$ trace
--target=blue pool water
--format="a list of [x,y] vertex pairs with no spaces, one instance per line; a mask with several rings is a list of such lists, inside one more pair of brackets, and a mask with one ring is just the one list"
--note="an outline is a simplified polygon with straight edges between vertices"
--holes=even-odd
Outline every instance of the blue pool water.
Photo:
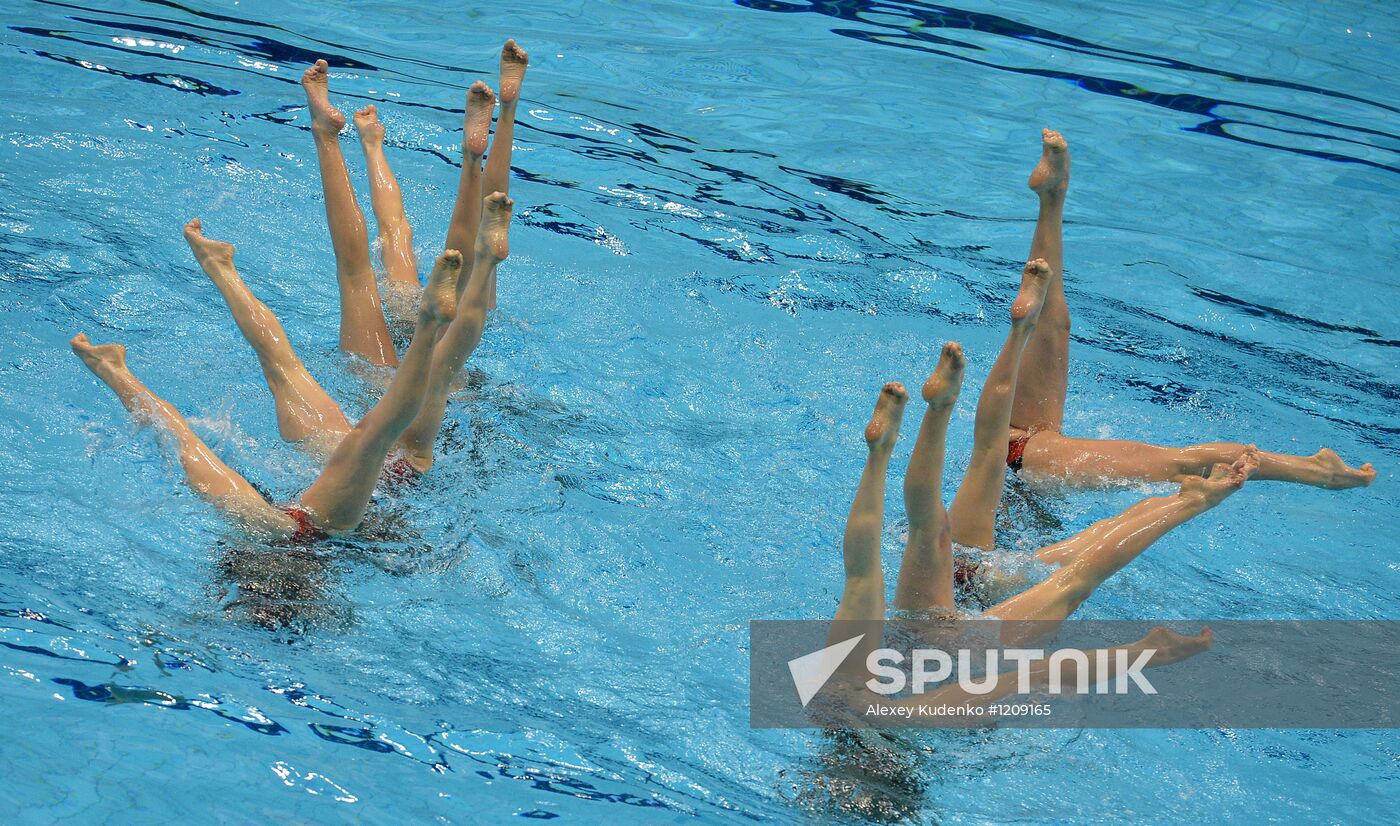
[[[514,822],[521,817],[584,823],[860,821],[819,801],[823,746],[813,734],[747,728],[747,621],[830,616],[840,590],[839,534],[863,456],[859,433],[881,381],[921,382],[946,338],[964,343],[971,371],[950,435],[950,490],[967,458],[975,393],[996,350],[1035,212],[1024,183],[1046,124],[1068,135],[1075,160],[1067,223],[1067,286],[1076,321],[1068,428],[1085,435],[1246,441],[1299,454],[1327,445],[1381,470],[1373,489],[1340,493],[1260,483],[1175,533],[1102,589],[1082,612],[1100,618],[1400,618],[1396,469],[1400,464],[1400,281],[1396,269],[1400,17],[1383,3],[1135,2],[595,2],[456,4],[4,0],[0,138],[0,692],[0,808],[7,822]],[[316,467],[281,441],[257,364],[178,235],[189,216],[236,245],[245,279],[278,313],[311,371],[357,416],[379,390],[335,350],[338,299],[298,75],[316,56],[330,59],[337,105],[379,104],[423,257],[441,242],[454,190],[462,92],[478,76],[494,83],[495,50],[512,35],[532,53],[517,134],[513,256],[500,272],[500,309],[473,361],[473,384],[453,402],[440,462],[423,487],[375,506],[402,539],[348,543],[325,576],[325,618],[300,633],[268,631],[223,617],[218,589],[229,532],[65,347],[74,331],[129,345],[132,369],[183,411],[227,462],[281,498],[301,490]],[[1110,815],[1150,822],[1386,822],[1400,800],[1400,748],[1391,732],[1227,731],[1004,731],[911,739],[892,807],[913,822],[1085,822]],[[1023,549],[1120,510],[1142,492],[1034,497],[1062,525],[1008,534]],[[902,506],[889,497],[886,560],[899,561]],[[367,197],[358,149],[345,137],[354,179]]]

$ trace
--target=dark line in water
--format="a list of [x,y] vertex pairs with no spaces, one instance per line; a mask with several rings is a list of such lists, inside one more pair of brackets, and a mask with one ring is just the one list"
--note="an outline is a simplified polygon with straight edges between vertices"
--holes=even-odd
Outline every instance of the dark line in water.
[[[298,33],[276,25],[220,15],[210,12],[205,12],[165,0],[140,0],[152,5],[179,10],[198,18],[233,23],[281,32],[339,51],[351,51],[348,46]],[[335,63],[328,54],[318,54],[284,42],[249,34],[250,43],[264,43],[273,48],[271,53],[296,54],[311,54],[310,60],[296,62],[313,62],[318,57],[326,58],[334,68],[358,68],[377,71],[385,71],[376,66],[334,53]],[[36,3],[88,13],[101,13],[126,18],[193,27],[223,35],[231,34],[221,28],[134,13],[102,9],[93,9],[52,0],[31,0]],[[358,49],[361,53],[380,58],[418,65],[440,71],[468,74],[479,74],[478,70],[391,55],[367,49]],[[99,21],[82,20],[114,28],[118,27]],[[403,77],[423,80],[406,74],[393,72]],[[187,39],[203,42],[200,38],[183,36]],[[137,26],[128,23],[122,25],[139,30]],[[82,19],[69,16],[74,20]]]
[[[524,120],[518,124],[521,131],[551,138],[551,142],[580,156],[620,162],[681,183],[684,194],[653,186],[620,185],[621,189],[648,195],[661,194],[671,200],[727,207],[725,218],[705,217],[755,234],[746,241],[755,254],[741,254],[731,244],[645,220],[628,224],[645,232],[663,229],[693,242],[709,252],[740,262],[814,261],[824,263],[822,258],[776,249],[760,236],[796,236],[810,226],[846,239],[863,251],[857,267],[867,280],[874,261],[890,258],[926,266],[906,253],[946,255],[982,267],[1002,267],[1002,262],[990,261],[975,247],[949,249],[919,240],[897,241],[848,219],[821,202],[807,198],[765,178],[723,164],[706,161],[690,153],[733,154],[725,150],[708,150],[691,138],[639,123],[613,124],[592,114],[552,108],[561,113],[583,117],[625,130],[658,152],[616,144],[598,136],[561,131]],[[779,164],[781,172],[904,221],[939,216],[981,221],[1014,220],[974,215],[954,210],[925,210],[862,182]],[[154,58],[221,71],[238,71],[291,86],[298,80],[241,67],[207,63],[180,56],[86,40],[71,33],[25,27],[11,27],[22,33],[70,41],[138,57]],[[191,93],[224,96],[242,94],[183,74],[125,72],[46,52],[36,53],[51,60]],[[597,242],[600,228],[580,213],[574,221],[552,214],[546,203],[534,225],[543,230]],[[1150,103],[1193,113],[1207,113],[1222,102],[1191,95],[1159,96]],[[855,305],[796,294],[780,296],[794,302],[789,312],[800,306],[828,311],[869,311],[870,304]],[[307,131],[285,114],[303,108],[298,101],[269,112],[234,115]],[[418,101],[339,93],[346,97],[434,111],[460,119],[460,111]],[[760,206],[761,199],[727,197],[732,185],[755,187],[784,207]],[[880,312],[939,316],[937,310],[909,307],[899,299],[879,302]],[[580,183],[547,178],[516,167],[516,176],[549,186],[578,190]],[[393,142],[394,148],[428,154],[457,169],[461,163],[434,148]],[[1363,341],[1386,345],[1375,332],[1364,328],[1336,328],[1317,321],[1313,328],[1364,335]],[[1287,133],[1294,130],[1217,118],[1193,129],[1208,131],[1234,122]],[[665,156],[678,152],[699,168],[701,174],[665,163]],[[649,210],[601,195],[594,198],[600,203],[645,213]],[[1272,310],[1239,302],[1230,306],[1247,314],[1269,314]],[[1113,85],[1119,95],[1136,88],[1103,78],[1078,78]],[[775,298],[771,288],[764,288],[747,297],[770,304]],[[265,57],[277,58],[265,41],[255,40]],[[1272,317],[1305,325],[1309,321],[1277,314]],[[1233,140],[1265,146],[1272,145],[1222,133]],[[1311,153],[1339,160],[1357,160],[1327,153]],[[740,153],[771,157],[771,153],[736,150]],[[902,251],[892,255],[877,249],[882,246]],[[1286,116],[1287,112],[1241,105]],[[84,22],[104,26],[101,21],[83,18]],[[1216,303],[1237,301],[1226,296]],[[735,284],[741,294],[749,289]],[[862,288],[863,297],[875,298]],[[1318,137],[1314,132],[1293,132]],[[1339,126],[1313,117],[1316,122]]]
[[[883,37],[856,30],[833,30],[835,33],[885,45],[939,55],[980,66],[1024,75],[1070,82],[1086,91],[1121,99],[1138,101],[1154,106],[1184,113],[1209,116],[1209,120],[1184,129],[1249,144],[1321,159],[1364,165],[1399,173],[1400,168],[1361,158],[1240,138],[1222,129],[1220,125],[1229,122],[1247,123],[1217,116],[1212,110],[1218,106],[1232,106],[1291,117],[1353,131],[1370,133],[1400,139],[1394,135],[1365,128],[1345,125],[1315,117],[1236,101],[1217,100],[1189,93],[1157,93],[1120,80],[1049,69],[1010,67],[944,51],[909,44],[884,42],[878,38]],[[1264,124],[1250,124],[1266,128]]]
[[[1121,61],[1214,76],[1236,82],[1289,89],[1361,103],[1400,114],[1400,109],[1369,99],[1312,85],[1221,70],[1173,58],[1095,43],[996,15],[969,11],[948,6],[918,2],[899,3],[894,0],[808,0],[808,6],[777,0],[735,0],[735,5],[755,10],[788,13],[811,12],[844,20],[895,29],[908,30],[911,35],[923,34],[922,29],[935,28],[976,31],[1019,40],[1054,45],[1076,52],[1107,57]],[[913,20],[907,28],[863,19],[860,15],[866,11],[903,15]],[[928,35],[934,42],[979,51],[986,51],[978,45]],[[1104,53],[1123,56],[1115,59]]]
[[[1289,117],[1359,133],[1400,140],[1400,136],[1383,131],[1333,122],[1322,118],[1237,101],[1219,100],[1188,93],[1157,93],[1120,80],[1051,69],[1008,66],[931,46],[951,46],[983,53],[985,48],[926,33],[923,28],[968,29],[1018,40],[1141,58],[1131,61],[1102,54],[1106,58],[1132,63],[1149,63],[1171,69],[1213,75],[1243,83],[1278,87],[1361,103],[1394,113],[1400,110],[1365,98],[1299,83],[1229,73],[1163,57],[1098,45],[999,17],[928,4],[903,4],[865,0],[811,0],[805,5],[777,0],[735,0],[736,5],[755,10],[788,13],[808,12],[892,30],[884,32],[839,28],[829,30],[836,35],[867,42],[936,55],[996,70],[1069,82],[1086,91],[1210,118],[1184,130],[1325,160],[1363,165],[1398,173],[1400,167],[1339,153],[1305,149],[1238,137],[1222,128],[1226,123],[1240,123],[1214,113],[1215,107],[1230,106]],[[910,17],[909,26],[866,20],[860,15],[869,11]],[[1335,138],[1385,152],[1400,151],[1339,137]],[[1286,131],[1266,124],[1248,124],[1259,128]]]
[[[203,95],[230,96],[240,94],[236,91],[222,88],[188,75],[157,73],[136,73],[123,71],[106,66],[99,66],[80,59],[39,50],[21,50],[22,53],[29,53],[75,67],[186,92]],[[56,36],[50,32],[22,27],[10,27],[17,32],[44,36]]]
[[111,705],[132,704],[150,705],[178,710],[196,710],[207,711],[225,720],[239,724],[250,730],[263,735],[276,736],[289,733],[287,729],[274,721],[264,722],[244,719],[217,708],[212,708],[207,705],[195,705],[179,696],[147,688],[120,686],[112,683],[98,684],[88,684],[78,680],[66,678],[52,678],[52,682],[67,687],[75,699]]
[[[1248,341],[1224,332],[1183,323],[1137,305],[1102,296],[1084,312],[1092,316],[1107,312],[1144,319],[1214,341],[1259,363],[1278,366],[1267,381],[1240,364],[1216,366],[1215,371],[1230,383],[1252,386],[1262,392],[1268,389],[1271,400],[1340,426],[1387,450],[1393,450],[1375,439],[1377,433],[1400,434],[1400,427],[1377,422],[1342,419],[1321,410],[1303,406],[1298,400],[1311,399],[1348,407],[1372,407],[1383,410],[1400,398],[1400,387],[1338,362],[1319,358],[1304,352]],[[1123,354],[1122,341],[1107,339],[1093,340],[1076,334],[1075,340],[1097,349]],[[1302,380],[1310,376],[1318,376],[1355,395],[1330,394]],[[1205,363],[1212,364],[1221,357],[1217,347]],[[1131,357],[1144,358],[1147,354],[1127,352]],[[1105,325],[1106,332],[1117,328]]]
[[[582,800],[617,804],[639,808],[677,810],[675,805],[661,799],[624,792],[608,792],[587,779],[568,774],[569,767],[554,766],[548,759],[486,751],[478,754],[436,741],[441,735],[455,733],[450,730],[417,735],[434,755],[432,761],[416,757],[379,738],[373,726],[338,725],[312,722],[307,725],[312,734],[322,741],[382,754],[403,757],[438,772],[454,772],[449,753],[486,767],[469,773],[490,780],[499,778],[527,782],[533,790]],[[141,705],[179,711],[207,712],[254,733],[267,736],[294,735],[294,731],[254,709],[253,713],[265,719],[248,719],[221,708],[223,701],[216,695],[202,695],[197,702],[175,693],[146,687],[120,685],[112,682],[92,683],[65,677],[52,677],[49,682],[65,687],[74,699],[104,705]],[[706,799],[685,788],[674,788],[644,770],[639,784],[653,783],[664,790],[663,794],[689,798],[700,808],[712,807],[753,820],[761,819],[757,815]],[[29,647],[0,643],[12,649],[62,659],[76,659]],[[296,691],[297,697],[312,696],[326,702],[326,697]],[[309,710],[326,713],[323,709],[294,703]],[[99,663],[92,659],[78,662]],[[292,692],[272,692],[285,695]]]
[[[730,182],[752,184],[790,207],[775,209],[720,196],[722,183],[666,164],[643,150],[618,145],[594,136],[552,130],[526,120],[516,123],[520,132],[536,132],[573,145],[564,148],[583,156],[624,162],[665,177],[684,181],[694,192],[679,199],[726,206],[742,213],[732,218],[737,223],[754,225],[743,213],[761,212],[776,220],[759,222],[759,229],[787,235],[796,231],[780,221],[818,225],[858,243],[867,237],[885,245],[893,242],[874,231],[852,222],[821,203],[797,195],[776,184],[722,164],[699,161],[702,171],[725,175]],[[288,85],[297,84],[297,78],[276,76],[239,66],[223,66],[180,56],[87,39],[73,33],[25,27],[23,33],[73,42],[138,57],[160,59],[222,71],[235,71]],[[636,139],[662,152],[703,152],[711,155],[734,154],[773,157],[771,153],[754,150],[712,150],[701,147],[697,140],[636,122],[612,125],[629,131]],[[239,94],[185,75],[123,72],[44,52],[44,56],[76,66],[184,91],[232,96]],[[813,172],[781,168],[833,193],[881,207],[895,198],[869,185]],[[388,100],[367,95],[339,92],[339,96],[441,112],[455,119],[460,118],[460,110],[404,99]],[[261,48],[251,55],[271,60],[287,59],[289,55],[311,60],[311,53],[266,48],[266,41],[257,41]],[[288,104],[275,112],[240,115],[305,130],[278,113],[302,108],[301,104]],[[428,154],[458,169],[461,163],[435,149],[394,142],[393,147]],[[577,184],[546,180],[518,168],[514,171],[538,182],[575,188]],[[158,29],[161,36],[183,37],[208,44],[206,39],[184,35],[173,29]],[[609,123],[595,116],[550,106],[553,111]],[[82,21],[123,31],[120,27],[83,17]],[[847,224],[849,232],[832,228],[837,224]],[[563,227],[542,225],[544,229],[555,230]]]
[[17,609],[0,608],[0,617],[16,618],[51,625],[72,631],[77,629],[54,620],[49,616],[31,609],[22,607]]
[[1204,300],[1227,306],[1245,315],[1269,319],[1299,326],[1304,326],[1329,332],[1349,333],[1372,337],[1380,334],[1367,328],[1347,325],[1337,325],[1309,318],[1275,308],[1249,302],[1210,289],[1188,286],[1192,293]]
[[22,652],[35,654],[55,659],[66,660],[90,664],[97,664],[118,667],[127,665],[126,661],[111,662],[81,657],[75,657],[58,654],[41,647],[23,645],[0,641],[0,647]]

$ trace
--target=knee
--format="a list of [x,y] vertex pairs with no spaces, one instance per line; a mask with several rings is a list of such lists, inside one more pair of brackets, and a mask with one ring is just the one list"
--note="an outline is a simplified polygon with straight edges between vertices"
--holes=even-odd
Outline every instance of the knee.
[[1067,615],[1074,611],[1090,597],[1102,579],[1096,572],[1089,570],[1088,566],[1073,563],[1063,568],[1051,577],[1059,579],[1059,594]]
[[879,537],[883,531],[883,518],[861,515],[854,515],[848,518],[845,530],[847,535],[864,534]]
[[926,493],[921,491],[919,496],[906,497],[906,515],[911,532],[918,531],[935,532],[947,526],[946,510],[941,499],[941,491]]
[[983,395],[1011,396],[1015,391],[1015,384],[1009,380],[1004,381],[990,381],[985,384],[983,390]]
[[835,618],[842,621],[883,620],[885,609],[883,589],[884,583],[882,578],[848,575],[846,581],[842,598]]

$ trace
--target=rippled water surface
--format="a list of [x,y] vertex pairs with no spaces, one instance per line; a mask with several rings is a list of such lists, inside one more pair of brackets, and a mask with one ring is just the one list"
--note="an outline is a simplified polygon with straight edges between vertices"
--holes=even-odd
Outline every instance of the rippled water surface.
[[[1025,183],[1044,124],[1068,135],[1076,164],[1067,217],[1067,289],[1076,320],[1068,427],[1077,433],[1183,442],[1224,437],[1303,454],[1325,445],[1381,468],[1374,489],[1337,494],[1264,482],[1174,534],[1097,593],[1083,615],[1113,618],[1399,618],[1395,469],[1400,463],[1400,282],[1394,266],[1400,142],[1396,13],[1384,3],[1147,2],[545,2],[526,4],[59,2],[4,0],[0,137],[0,499],[1,808],[24,822],[205,820],[506,822],[519,816],[589,823],[858,819],[815,791],[836,774],[818,737],[748,729],[746,623],[753,618],[829,616],[840,593],[839,534],[863,456],[859,432],[882,380],[921,381],[946,338],[962,341],[972,366],[951,434],[949,486],[966,463],[976,392],[996,350],[1035,214]],[[455,187],[463,90],[478,76],[494,83],[495,51],[512,35],[532,53],[517,133],[513,256],[500,272],[501,305],[451,411],[440,462],[422,488],[379,498],[373,520],[397,539],[343,542],[321,567],[317,622],[275,634],[223,614],[224,563],[238,542],[64,345],[76,330],[129,345],[132,369],[183,411],[225,460],[280,498],[295,495],[316,468],[280,439],[258,365],[178,235],[189,216],[236,245],[248,284],[277,311],[309,368],[355,416],[379,393],[377,381],[336,353],[337,290],[298,75],[310,60],[328,58],[337,105],[379,104],[423,258],[441,243]],[[1085,821],[1093,819],[1382,822],[1397,805],[1397,742],[1392,732],[1226,731],[1016,732],[913,738],[882,753],[889,809],[918,822]],[[1044,513],[1007,540],[1022,549],[1122,509],[1141,491],[1050,496],[1012,490]],[[890,495],[885,558],[898,562],[902,511]],[[354,180],[367,196],[359,151],[345,135]]]

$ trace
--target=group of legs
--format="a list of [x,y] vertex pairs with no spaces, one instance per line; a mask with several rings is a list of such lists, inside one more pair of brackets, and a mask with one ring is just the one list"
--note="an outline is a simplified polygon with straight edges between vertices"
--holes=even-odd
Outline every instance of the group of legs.
[[[71,347],[140,422],[155,424],[171,437],[190,485],[256,536],[275,539],[354,530],[389,459],[399,475],[427,472],[454,379],[482,336],[487,312],[495,306],[496,268],[508,253],[510,153],[515,112],[528,56],[511,41],[503,48],[495,150],[486,157],[496,93],[479,80],[467,93],[461,175],[443,254],[437,258],[412,320],[413,336],[401,359],[396,352],[377,283],[364,216],[355,197],[338,138],[347,121],[330,103],[328,64],[320,60],[303,75],[335,260],[341,307],[340,347],[376,365],[398,367],[380,401],[354,426],[297,357],[274,313],[251,293],[236,271],[232,245],[204,237],[198,218],[185,226],[185,238],[258,357],[275,402],[280,435],[325,461],[325,468],[292,508],[277,508],[216,457],[175,409],[143,385],[127,368],[121,345],[93,345],[80,333]],[[1136,442],[1077,439],[1062,434],[1068,373],[1069,313],[1063,286],[1061,221],[1069,177],[1069,153],[1063,137],[1046,129],[1041,159],[1028,182],[1041,203],[1030,255],[1011,313],[1011,331],[987,378],[977,409],[971,462],[950,508],[942,506],[941,478],[948,420],[962,384],[963,356],[958,344],[949,342],[922,393],[927,406],[904,482],[910,533],[893,603],[900,610],[952,612],[956,581],[977,574],[957,567],[952,544],[990,549],[1007,466],[1081,485],[1122,478],[1181,482],[1177,495],[1149,499],[1037,554],[1060,568],[1050,578],[987,610],[999,619],[1064,619],[1105,579],[1174,527],[1216,505],[1252,476],[1338,489],[1366,485],[1376,476],[1370,465],[1351,469],[1330,449],[1305,457],[1263,452],[1243,444],[1215,443],[1173,448]],[[846,586],[836,619],[884,619],[885,591],[879,552],[885,480],[908,394],[898,382],[884,386],[866,435],[870,452],[845,533]],[[399,186],[384,153],[384,130],[372,105],[354,113],[369,174],[388,293],[400,297],[418,290],[417,263]],[[459,249],[473,251],[468,273]]]
[[[1061,434],[1068,370],[1069,316],[1063,290],[1061,219],[1069,175],[1068,147],[1060,134],[1044,131],[1042,157],[1028,183],[1040,198],[1040,211],[1030,253],[1011,312],[1010,334],[990,371],[976,409],[973,448],[966,473],[948,509],[942,503],[942,473],[948,422],[962,384],[964,358],[958,343],[945,344],[938,365],[921,390],[926,407],[905,478],[904,494],[909,530],[892,606],[898,611],[953,616],[957,586],[991,572],[954,556],[953,544],[988,550],[994,548],[994,527],[1008,465],[1081,486],[1116,479],[1178,482],[1177,494],[1150,498],[1065,540],[1038,550],[1037,558],[1058,567],[1047,579],[988,607],[984,616],[1007,621],[1057,622],[1068,617],[1098,586],[1172,529],[1218,505],[1251,478],[1285,480],[1334,489],[1369,485],[1376,473],[1369,464],[1350,469],[1329,449],[1308,458],[1263,452],[1251,445],[1221,443],[1172,448],[1134,442],[1075,439]],[[865,434],[869,453],[844,534],[845,586],[832,630],[832,643],[848,638],[849,623],[879,625],[886,618],[885,587],[880,551],[887,470],[909,395],[901,383],[885,384]],[[1209,645],[1209,630],[1196,637],[1183,637],[1158,629],[1153,642],[1181,656]],[[851,675],[861,673],[869,648],[878,647],[878,634],[869,634],[842,670]]]
[[436,260],[420,296],[417,265],[399,186],[383,152],[384,132],[372,105],[354,114],[368,168],[388,292],[416,297],[417,310],[398,320],[412,324],[412,337],[401,359],[395,349],[380,298],[364,216],[356,200],[338,138],[347,120],[329,101],[329,66],[321,59],[303,75],[335,259],[341,306],[340,346],[346,352],[396,370],[381,398],[354,427],[297,356],[275,314],[252,294],[235,269],[233,245],[205,237],[199,218],[187,223],[183,234],[200,266],[225,299],[237,325],[257,355],[274,400],[280,435],[325,463],[321,473],[292,506],[275,506],[213,453],[172,405],[155,395],[130,372],[120,344],[94,345],[81,332],[70,343],[76,355],[111,389],[139,423],[154,425],[171,443],[191,487],[256,539],[299,541],[355,529],[382,475],[409,476],[428,471],[454,380],[481,337],[489,310],[495,307],[496,267],[506,258],[512,205],[508,192],[515,109],[529,57],[511,40],[502,51],[499,113],[493,149],[483,167],[497,95],[479,80],[466,93],[462,170],[444,252]]

